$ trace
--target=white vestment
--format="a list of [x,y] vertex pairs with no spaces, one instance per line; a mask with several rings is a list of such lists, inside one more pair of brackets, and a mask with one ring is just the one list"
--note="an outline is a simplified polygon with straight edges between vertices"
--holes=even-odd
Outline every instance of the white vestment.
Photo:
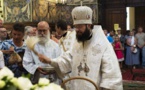
[[[74,30],[72,31],[67,31],[67,32],[66,36],[62,36],[59,41],[59,45],[61,49],[62,54],[67,51],[70,51],[72,48],[76,39],[76,31]],[[63,80],[65,80],[69,78],[70,78],[70,72],[67,72],[69,73],[65,75],[67,76],[63,77]],[[66,90],[68,90],[68,89],[70,86],[70,84],[68,83],[66,84],[67,88]]]
[[5,66],[4,63],[3,53],[0,51],[0,69],[4,67]]
[[[99,88],[101,87],[112,90],[123,90],[122,81],[122,77],[119,66],[118,61],[111,44],[108,41],[102,30],[101,26],[95,26],[93,30],[92,29],[93,33],[92,38],[84,43],[84,48],[82,44],[82,43],[75,42],[74,48],[73,48],[71,52],[67,52],[62,55],[62,56],[55,59],[52,59],[51,65],[55,67],[56,68],[60,68],[56,70],[61,73],[62,76],[66,74],[67,72],[72,71],[71,73],[71,77],[74,77],[79,76],[78,74],[82,77],[88,78],[95,82],[96,84]],[[75,80],[70,82],[71,84],[70,90],[96,90],[95,87],[88,82],[83,80]],[[83,70],[79,73],[78,68],[80,65],[81,62],[83,67],[84,67],[86,63],[89,68],[89,71],[86,77],[86,72]],[[84,62],[84,58],[85,56],[85,60]]]
[[65,37],[61,37],[59,41],[59,45],[61,49],[62,52],[65,52],[72,49],[74,42],[76,39],[76,32],[74,31],[67,31],[67,33]]
[[[43,62],[39,62],[41,61],[39,60],[37,55],[32,51],[30,49],[26,48],[25,53],[23,59],[23,65],[26,70],[31,74],[34,74],[37,68],[40,67],[45,67],[49,66],[48,67],[52,65],[41,63]],[[35,44],[34,49],[36,51],[39,53],[44,55],[48,57],[55,58],[59,56],[60,56],[61,52],[59,45],[52,40],[51,39],[44,45],[42,45],[38,43]],[[43,77],[48,77],[48,75],[40,75]]]

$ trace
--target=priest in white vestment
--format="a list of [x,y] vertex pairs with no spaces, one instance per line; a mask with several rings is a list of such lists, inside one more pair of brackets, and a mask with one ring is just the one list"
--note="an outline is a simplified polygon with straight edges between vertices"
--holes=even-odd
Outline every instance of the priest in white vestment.
[[[92,9],[86,6],[78,6],[80,7],[75,7],[72,11],[72,16],[76,30],[76,36],[77,40],[74,45],[72,50],[65,53],[59,57],[54,59],[50,58],[47,58],[45,55],[39,54],[39,58],[42,62],[50,64],[56,68],[58,72],[62,72],[60,73],[62,77],[68,72],[71,71],[71,77],[81,76],[82,77],[88,78],[95,82],[95,83],[99,88],[99,90],[123,90],[122,81],[122,77],[117,58],[115,54],[111,44],[108,41],[102,30],[101,26],[94,26],[93,30],[91,27],[92,23]],[[71,83],[70,90],[96,90],[95,87],[88,82],[83,80],[74,80],[69,83]]]
[[[62,37],[59,39],[59,45],[61,49],[62,54],[67,51],[70,51],[71,50],[76,39],[76,34],[75,30],[73,31],[68,31],[67,29],[67,25],[66,21],[62,20],[58,20],[55,27],[56,31],[56,33],[60,36]],[[72,71],[68,72],[68,73],[64,78],[63,76],[63,80],[65,80],[69,78],[70,78],[70,72]],[[67,86],[67,90],[68,90],[70,83],[67,83],[66,86]]]
[[76,32],[74,31],[68,31],[67,29],[67,25],[66,21],[62,20],[60,20],[56,23],[55,30],[56,28],[56,33],[60,36],[62,37],[59,39],[59,45],[61,49],[62,52],[65,52],[72,49],[74,42],[76,39]]
[[[35,52],[45,55],[48,57],[55,58],[59,56],[60,56],[61,52],[61,48],[60,50],[59,45],[52,40],[50,38],[49,26],[47,22],[43,21],[42,21],[38,23],[37,31],[38,35],[37,35],[39,40],[34,46],[34,48]],[[49,80],[57,83],[59,83],[58,76],[57,77],[56,73],[48,74],[45,70],[44,72],[43,67],[51,67],[51,65],[40,62],[39,58],[38,58],[37,54],[36,54],[31,50],[27,47],[27,50],[26,48],[25,53],[23,59],[23,65],[26,70],[31,74],[33,75],[33,78],[31,78],[35,80],[32,80],[32,83],[37,83],[39,78],[40,77],[44,77],[52,80]],[[32,43],[31,41],[30,43]]]

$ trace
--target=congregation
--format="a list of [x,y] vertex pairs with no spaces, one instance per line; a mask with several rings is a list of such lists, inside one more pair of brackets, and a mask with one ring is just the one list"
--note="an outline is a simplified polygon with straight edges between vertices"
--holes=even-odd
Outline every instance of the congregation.
[[145,40],[145,34],[143,30],[143,27],[139,26],[137,29],[129,30],[126,32],[126,35],[123,35],[121,32],[121,28],[118,28],[118,30],[116,32],[112,30],[112,32],[111,30],[109,34],[107,29],[104,29],[104,33],[106,36],[108,40],[112,45],[116,54],[117,57],[120,64],[120,68],[135,68],[133,69],[138,68],[145,68],[145,63],[144,65],[145,59],[145,55],[144,57],[145,50],[144,52]]

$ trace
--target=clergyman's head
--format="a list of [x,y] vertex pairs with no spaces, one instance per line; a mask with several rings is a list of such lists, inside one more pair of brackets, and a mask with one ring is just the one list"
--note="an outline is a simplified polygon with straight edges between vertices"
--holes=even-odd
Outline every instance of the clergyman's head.
[[76,37],[79,43],[80,42],[84,42],[84,41],[88,40],[89,36],[90,37],[92,30],[91,32],[92,27],[91,29],[92,21],[92,14],[93,12],[91,8],[87,6],[77,6],[79,7],[75,7],[72,11],[72,14],[73,22],[76,32]]
[[38,23],[37,28],[37,34],[39,39],[39,43],[42,44],[44,44],[50,40],[50,30],[49,25],[46,21],[42,21]]

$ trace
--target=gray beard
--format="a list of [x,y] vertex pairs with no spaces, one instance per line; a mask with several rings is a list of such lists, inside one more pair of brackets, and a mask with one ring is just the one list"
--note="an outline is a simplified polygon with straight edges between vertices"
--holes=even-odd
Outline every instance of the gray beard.
[[37,43],[44,45],[50,40],[50,35],[48,33],[48,35],[41,37],[42,36],[38,36],[39,40],[39,42]]

